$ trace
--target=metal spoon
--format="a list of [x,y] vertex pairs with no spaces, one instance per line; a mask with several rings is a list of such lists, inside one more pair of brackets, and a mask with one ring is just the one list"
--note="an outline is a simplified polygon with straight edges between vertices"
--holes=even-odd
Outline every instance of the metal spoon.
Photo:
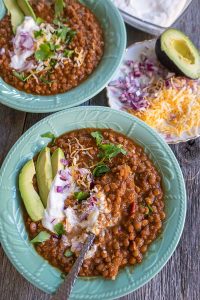
[[84,258],[86,254],[92,245],[95,238],[95,235],[92,233],[91,232],[87,239],[85,244],[83,246],[79,256],[73,266],[70,272],[66,278],[63,284],[61,284],[61,285],[56,293],[51,299],[52,300],[68,300],[70,295],[76,280],[79,272],[84,260]]

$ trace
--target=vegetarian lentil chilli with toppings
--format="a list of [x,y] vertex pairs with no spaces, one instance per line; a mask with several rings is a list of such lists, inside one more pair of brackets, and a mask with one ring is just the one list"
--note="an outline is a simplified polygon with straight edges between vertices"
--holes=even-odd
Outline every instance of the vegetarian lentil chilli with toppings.
[[[86,79],[95,69],[99,63],[103,55],[104,49],[104,44],[103,33],[100,25],[94,14],[85,6],[76,0],[52,1],[40,0],[42,1],[31,0],[29,9],[31,13],[24,15],[20,8],[17,8],[18,15],[16,15],[8,14],[0,21],[0,76],[4,81],[17,89],[28,93],[42,95],[50,95],[63,93],[77,86]],[[15,23],[20,14],[23,14],[18,26],[13,27],[13,19]],[[4,1],[5,5],[9,1]],[[7,5],[8,10],[9,12],[9,5]]]
[[42,137],[52,138],[52,142],[22,168],[19,178],[19,188],[26,208],[25,221],[31,242],[39,254],[64,273],[68,273],[71,269],[82,248],[90,232],[95,233],[95,240],[93,245],[86,256],[79,275],[84,277],[99,276],[114,280],[120,270],[126,266],[141,263],[149,246],[157,237],[161,233],[163,222],[165,218],[164,205],[164,197],[160,175],[156,168],[140,146],[136,144],[130,139],[122,134],[109,129],[97,129],[87,128],[66,133],[59,137],[55,137],[51,132],[43,134]]

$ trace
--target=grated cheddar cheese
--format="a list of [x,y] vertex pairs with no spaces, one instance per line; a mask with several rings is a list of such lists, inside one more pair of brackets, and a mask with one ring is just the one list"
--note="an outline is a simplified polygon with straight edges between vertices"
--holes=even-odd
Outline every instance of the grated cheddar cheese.
[[[198,132],[200,125],[200,82],[180,77],[172,77],[171,79],[170,86],[167,86],[165,81],[161,79],[152,87],[151,85],[151,95],[154,94],[149,98],[145,98],[149,102],[149,106],[147,109],[140,111],[136,111],[132,109],[128,109],[129,112],[139,118],[145,122],[150,126],[157,130],[161,133],[169,135],[174,135],[179,137],[185,132],[191,136]],[[152,88],[155,91],[152,94]]]

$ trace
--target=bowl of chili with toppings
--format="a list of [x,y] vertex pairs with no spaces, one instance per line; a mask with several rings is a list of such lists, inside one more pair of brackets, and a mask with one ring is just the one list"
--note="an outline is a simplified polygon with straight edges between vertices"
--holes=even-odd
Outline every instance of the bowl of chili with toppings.
[[72,295],[72,299],[113,299],[133,291],[146,283],[160,271],[172,255],[180,239],[184,224],[186,211],[186,195],[183,177],[176,159],[166,142],[145,123],[127,113],[101,107],[79,107],[51,115],[35,125],[25,133],[13,147],[4,162],[1,170],[0,189],[2,197],[0,213],[0,235],[3,248],[16,268],[34,285],[48,293],[54,293],[65,275],[69,273],[89,233],[95,233],[95,240],[85,259]]
[[[52,1],[18,0],[19,7],[10,6],[10,1],[0,0],[0,98],[2,103],[15,109],[32,112],[51,112],[78,105],[93,97],[104,88],[120,65],[126,44],[126,33],[123,21],[118,11],[110,1],[91,1],[87,0],[81,1],[74,0]],[[24,2],[28,5],[28,10],[22,10]]]

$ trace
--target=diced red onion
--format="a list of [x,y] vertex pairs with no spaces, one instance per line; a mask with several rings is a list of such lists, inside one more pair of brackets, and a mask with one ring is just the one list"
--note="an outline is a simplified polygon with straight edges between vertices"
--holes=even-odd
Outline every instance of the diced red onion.
[[64,166],[68,166],[69,162],[65,159],[61,159],[60,161]]
[[1,55],[5,54],[5,48],[0,48],[0,55]]
[[63,193],[64,189],[62,186],[56,186],[56,192],[59,193]]
[[[167,70],[161,66],[157,60],[153,58],[149,58],[143,53],[141,56],[140,61],[126,60],[125,64],[129,70],[125,72],[125,76],[121,77],[117,80],[111,82],[108,86],[112,86],[120,91],[120,95],[118,94],[117,96],[122,103],[123,103],[125,107],[131,108],[137,111],[143,110],[148,108],[149,104],[147,100],[146,100],[148,96],[151,96],[150,92],[147,92],[149,84],[151,85],[152,79],[156,79],[161,77],[165,79],[169,78],[169,74]],[[170,84],[170,81],[167,81],[166,84]]]

